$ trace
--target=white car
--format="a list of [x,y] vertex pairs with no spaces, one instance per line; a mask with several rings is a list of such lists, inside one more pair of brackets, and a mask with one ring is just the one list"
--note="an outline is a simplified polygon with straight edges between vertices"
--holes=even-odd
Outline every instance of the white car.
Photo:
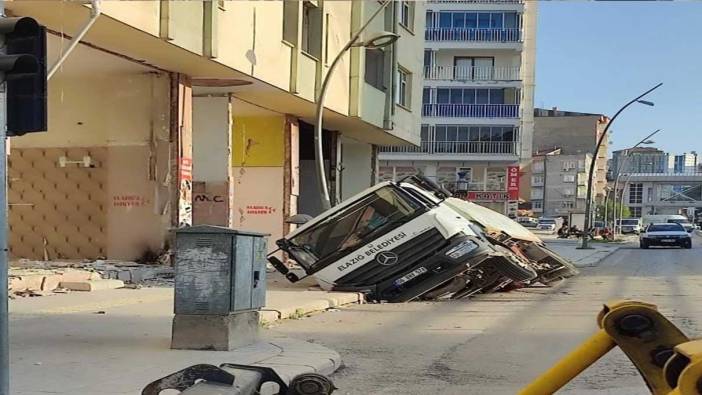
[[682,225],[677,223],[653,223],[648,226],[645,231],[640,236],[640,248],[645,249],[649,248],[651,246],[677,246],[688,249],[692,248],[692,240],[690,235]]

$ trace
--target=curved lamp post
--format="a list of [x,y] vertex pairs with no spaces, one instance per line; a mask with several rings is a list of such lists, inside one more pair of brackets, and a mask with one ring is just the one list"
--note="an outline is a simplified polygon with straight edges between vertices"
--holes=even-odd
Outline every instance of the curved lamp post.
[[324,100],[328,86],[335,68],[342,57],[351,47],[364,47],[370,49],[382,48],[392,44],[399,38],[399,35],[389,32],[379,32],[371,34],[366,40],[360,41],[360,35],[375,17],[386,8],[390,1],[385,1],[356,33],[352,37],[333,60],[323,81],[316,102],[316,122],[314,139],[315,145],[315,158],[317,182],[323,210],[328,210],[332,206],[330,196],[324,165],[323,154],[323,119]]
[[[662,130],[658,129],[651,133],[632,147],[625,150],[626,153],[624,157],[617,167],[617,171],[613,187],[614,198],[613,201],[613,232],[616,237],[617,231],[617,214],[616,210],[617,192],[617,188],[622,170],[624,170],[625,166],[629,159],[629,151],[634,149],[642,145],[649,145],[655,142],[649,139]],[[621,220],[623,210],[621,206],[623,202],[624,189],[623,188],[620,197],[620,212],[619,219]]]
[[584,225],[584,233],[580,248],[584,249],[589,248],[589,238],[591,223],[591,210],[592,190],[593,178],[599,150],[610,127],[616,118],[627,108],[634,103],[638,103],[650,106],[655,105],[652,102],[643,100],[641,99],[664,84],[660,83],[628,102],[617,111],[607,124],[602,134],[598,140],[594,151],[593,158],[590,165],[590,171],[588,177]]

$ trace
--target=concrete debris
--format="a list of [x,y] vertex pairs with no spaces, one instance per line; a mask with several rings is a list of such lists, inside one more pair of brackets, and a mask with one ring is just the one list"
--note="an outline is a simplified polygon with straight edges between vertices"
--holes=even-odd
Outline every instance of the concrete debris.
[[[36,296],[49,295],[53,293],[66,293],[72,291],[91,291],[126,287],[132,289],[138,289],[142,287],[173,287],[174,268],[167,265],[151,264],[147,265],[134,262],[101,259],[93,261],[40,261],[21,259],[12,263],[9,272],[9,295],[13,297]],[[26,291],[32,291],[33,295],[28,295]]]
[[100,290],[121,288],[125,285],[123,281],[119,280],[109,279],[101,279],[99,280],[95,280],[76,282],[61,282],[60,285],[63,288],[69,289],[73,291],[93,291]]

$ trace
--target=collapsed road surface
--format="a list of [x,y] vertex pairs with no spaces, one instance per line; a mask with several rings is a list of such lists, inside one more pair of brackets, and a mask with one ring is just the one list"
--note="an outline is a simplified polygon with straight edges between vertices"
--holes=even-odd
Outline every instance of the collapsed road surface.
[[[658,304],[663,313],[691,337],[702,335],[702,268],[699,258],[702,248],[699,236],[695,236],[693,250],[671,249],[639,250],[637,245],[623,247],[596,266],[581,269],[581,275],[568,280],[560,287],[523,289],[512,292],[481,295],[469,300],[399,304],[372,304],[356,306],[337,312],[285,323],[272,330],[277,333],[313,341],[332,347],[340,352],[347,366],[332,377],[341,394],[512,394],[595,330],[595,318],[605,300],[620,297],[634,298]],[[620,351],[614,350],[563,390],[564,394],[644,394],[648,392],[635,369]]]

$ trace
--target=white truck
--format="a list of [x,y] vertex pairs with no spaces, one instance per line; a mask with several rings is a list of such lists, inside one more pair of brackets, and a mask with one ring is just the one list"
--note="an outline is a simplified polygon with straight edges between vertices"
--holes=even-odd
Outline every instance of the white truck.
[[[503,287],[512,282],[525,283],[539,276],[527,258],[518,256],[506,246],[490,240],[479,225],[451,207],[446,201],[450,194],[430,180],[419,177],[411,177],[401,181],[380,183],[326,211],[276,242],[277,246],[301,267],[306,275],[313,275],[324,289],[363,292],[369,299],[378,301],[405,302],[428,294],[430,298],[464,296],[488,289]],[[292,282],[301,279],[276,257],[274,251],[269,256],[269,262]]]

